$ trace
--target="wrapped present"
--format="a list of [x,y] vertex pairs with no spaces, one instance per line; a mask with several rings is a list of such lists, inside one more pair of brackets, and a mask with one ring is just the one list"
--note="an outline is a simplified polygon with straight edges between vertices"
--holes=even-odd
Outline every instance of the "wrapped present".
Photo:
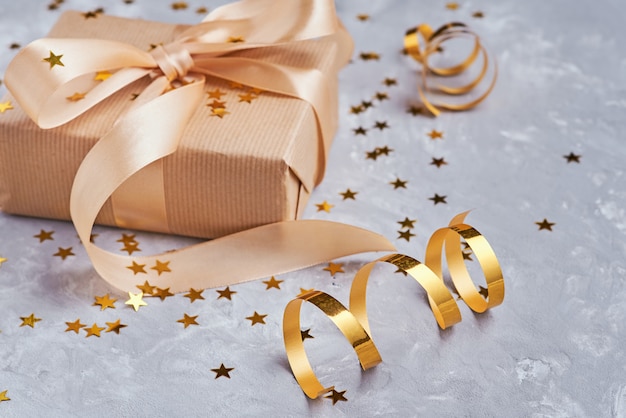
[[[229,53],[229,58],[261,59],[265,62],[299,69],[318,70],[326,84],[311,87],[327,91],[324,113],[318,115],[320,124],[326,125],[327,135],[322,139],[313,107],[307,101],[266,90],[262,78],[254,86],[207,75],[204,99],[194,108],[177,151],[134,175],[104,204],[96,223],[191,236],[212,238],[274,222],[296,219],[302,212],[313,188],[322,178],[325,160],[337,122],[337,71],[348,61],[351,51],[348,36],[344,33],[339,38],[296,41],[287,46],[278,45],[271,48],[235,50]],[[14,97],[8,96],[3,101],[10,101],[14,109],[0,116],[0,207],[7,213],[58,219],[70,219],[70,194],[73,180],[81,161],[93,146],[133,104],[150,82],[150,77],[144,77],[117,91],[72,121],[51,129],[42,129],[31,120]],[[65,12],[50,33],[49,38],[93,38],[125,42],[148,52],[171,42],[188,27],[139,20],[131,20],[103,15],[88,20],[79,12]],[[88,100],[93,90],[116,70],[89,73],[60,99],[62,107],[80,106]],[[49,68],[48,62],[37,61],[49,72],[68,70],[68,52],[59,60],[65,65]],[[217,34],[213,37],[237,45],[245,45],[244,38]],[[87,54],[79,59],[89,61],[91,55]],[[151,192],[150,187],[163,189]]]

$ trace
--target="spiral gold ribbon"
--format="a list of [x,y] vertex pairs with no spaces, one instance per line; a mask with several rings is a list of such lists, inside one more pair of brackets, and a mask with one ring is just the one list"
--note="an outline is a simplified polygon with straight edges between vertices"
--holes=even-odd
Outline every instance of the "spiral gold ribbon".
[[[492,79],[485,91],[479,96],[463,103],[458,104],[442,102],[433,102],[428,99],[426,93],[430,90],[449,95],[458,96],[467,94],[483,83],[489,67],[489,57],[477,34],[468,29],[464,23],[452,22],[444,25],[434,31],[428,24],[421,24],[407,31],[404,38],[404,46],[407,53],[422,65],[421,78],[421,84],[418,84],[418,94],[424,105],[435,116],[440,114],[440,109],[459,111],[470,109],[483,101],[491,92],[495,84],[497,76],[497,66],[494,62],[494,67]],[[474,40],[474,45],[471,51],[463,61],[456,65],[445,67],[435,67],[430,65],[429,58],[442,50],[442,44],[448,41],[459,38],[470,38]],[[482,55],[482,63],[478,75],[467,84],[456,87],[448,85],[437,84],[430,88],[428,84],[430,74],[442,77],[450,77],[459,76],[473,66],[476,61]]]
[[[425,264],[409,256],[401,254],[393,254],[387,255],[365,265],[357,273],[351,285],[349,310],[332,296],[324,292],[313,290],[298,296],[287,304],[283,318],[283,333],[286,352],[293,374],[306,395],[313,399],[332,390],[334,387],[324,387],[317,378],[311,366],[305,351],[300,328],[300,310],[303,302],[309,302],[318,308],[335,323],[353,347],[364,371],[383,361],[370,335],[371,333],[366,307],[366,288],[372,269],[377,263],[384,262],[391,264],[409,275],[422,286],[426,292],[432,311],[439,326],[444,329],[461,321],[461,313],[453,295],[443,283],[442,260],[444,246],[450,275],[457,293],[472,310],[479,313],[501,304],[504,298],[504,281],[498,260],[486,239],[473,227],[463,222],[468,212],[454,216],[447,227],[439,229],[433,233],[427,245]],[[465,265],[461,244],[461,237],[471,249],[482,269],[486,282],[486,296],[482,295],[472,280]]]
[[[311,105],[317,120],[320,152],[319,168],[315,182],[321,181],[333,131],[328,104],[332,93],[327,75],[315,68],[301,68],[278,64],[259,58],[238,57],[237,51],[258,50],[269,56],[305,40],[326,38],[337,45],[339,60],[348,60],[353,42],[337,18],[333,0],[246,0],[217,8],[200,23],[185,30],[170,44],[159,46],[149,53],[125,43],[98,39],[40,39],[23,48],[8,67],[5,77],[6,85],[24,110],[41,128],[53,128],[72,120],[129,84],[144,77],[150,77],[152,81],[130,108],[87,154],[76,173],[70,199],[71,216],[79,236],[97,272],[112,285],[124,291],[134,290],[137,280],[134,275],[146,265],[168,263],[168,274],[150,277],[151,284],[178,292],[193,288],[217,287],[259,278],[308,266],[352,253],[395,249],[387,239],[370,231],[338,223],[321,221],[291,221],[274,223],[161,255],[130,258],[103,250],[90,242],[90,235],[98,213],[107,200],[123,187],[126,181],[147,167],[159,169],[160,160],[176,151],[187,124],[202,99],[206,76],[212,76],[304,100]],[[121,200],[155,208],[149,214],[155,218],[144,220],[146,225],[162,223],[165,215],[163,187],[143,185]],[[69,102],[66,98],[80,86],[85,77],[101,71],[110,71],[114,74],[90,90],[80,102]],[[227,38],[237,36],[245,38],[246,43],[228,43]]]

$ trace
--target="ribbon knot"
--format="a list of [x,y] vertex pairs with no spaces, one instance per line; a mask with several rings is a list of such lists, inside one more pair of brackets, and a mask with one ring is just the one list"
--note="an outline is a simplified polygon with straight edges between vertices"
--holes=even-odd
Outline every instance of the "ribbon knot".
[[164,45],[159,45],[151,51],[151,54],[160,70],[161,70],[167,79],[171,82],[177,79],[182,80],[193,66],[194,62],[188,50],[179,42],[175,42]]

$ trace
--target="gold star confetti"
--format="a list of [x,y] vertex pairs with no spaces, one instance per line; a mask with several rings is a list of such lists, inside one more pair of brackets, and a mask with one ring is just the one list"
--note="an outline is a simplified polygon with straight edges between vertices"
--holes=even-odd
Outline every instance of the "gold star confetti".
[[405,239],[406,241],[410,241],[410,238],[416,235],[410,232],[412,231],[408,230],[402,231],[397,231],[399,235],[398,238],[399,239]]
[[143,299],[143,292],[138,292],[140,293],[134,294],[130,291],[128,292],[129,298],[129,300],[125,301],[125,304],[133,307],[135,311],[138,311],[141,306],[147,306],[147,304]]
[[374,127],[376,129],[382,130],[387,129],[390,127],[386,121],[376,121]]
[[42,229],[39,234],[33,236],[33,237],[38,238],[40,243],[41,243],[47,240],[53,240],[55,239],[51,236],[54,234],[54,231],[46,231]]
[[29,327],[34,328],[35,324],[40,321],[41,321],[41,318],[36,318],[32,312],[28,317],[19,317],[22,321],[20,327],[27,326],[31,326]]
[[310,329],[305,329],[307,330],[301,330],[301,335],[302,341],[306,340],[307,339],[314,339],[314,336],[310,335]]
[[330,213],[331,209],[335,206],[331,204],[330,204],[326,201],[322,201],[324,202],[320,204],[316,204],[318,212],[323,211]]
[[251,326],[253,326],[258,323],[259,324],[266,324],[264,320],[264,319],[267,315],[268,314],[263,315],[259,314],[255,311],[253,315],[249,317],[247,317],[245,318],[251,321]]
[[450,10],[457,10],[459,8],[459,4],[455,2],[450,2],[446,4],[446,8]]
[[202,296],[202,294],[204,290],[196,290],[192,288],[190,288],[189,292],[183,296],[190,299],[190,303],[192,303],[199,299],[202,300],[206,299]]
[[327,395],[323,398],[332,399],[333,405],[340,401],[347,401],[347,398],[343,397],[346,392],[345,390],[340,392],[337,391],[333,388],[330,394]]
[[260,88],[256,87],[251,87],[250,90],[251,93],[258,96],[259,95],[264,92],[264,90]]
[[159,276],[163,273],[166,272],[171,272],[171,270],[169,266],[170,261],[160,262],[162,261],[156,260],[156,262],[155,266],[151,267],[151,269],[157,271]]
[[435,205],[439,203],[447,204],[446,200],[447,196],[441,196],[436,193],[435,194],[435,195],[428,199],[433,201]]
[[357,128],[353,129],[354,134],[357,135],[367,135],[367,129],[364,128],[360,126]]
[[7,395],[8,390],[3,390],[5,391],[0,392],[0,402],[10,401],[11,400]]
[[359,21],[366,21],[370,19],[370,16],[367,14],[359,14],[356,16]]
[[358,192],[354,192],[352,191],[348,188],[345,192],[340,192],[339,194],[343,197],[343,201],[344,200],[350,199],[355,200],[355,197]]
[[404,218],[406,219],[396,222],[400,224],[402,228],[412,229],[414,227],[414,223],[418,220],[412,220],[407,217]]
[[105,327],[100,327],[95,323],[89,328],[83,328],[86,332],[86,338],[90,337],[91,336],[95,336],[100,337],[100,335],[101,331],[105,329]]
[[488,288],[482,287],[484,286],[479,286],[479,291],[478,293],[484,297],[486,300],[488,297]]
[[180,319],[176,321],[185,325],[184,326],[185,330],[188,326],[193,325],[199,325],[196,321],[196,317],[197,319],[198,315],[194,316],[190,316],[185,313],[184,314],[184,318]]
[[82,14],[85,20],[86,19],[93,18],[97,18],[99,14],[93,11],[87,11],[89,12],[82,13]]
[[239,36],[231,36],[227,38],[227,43],[244,43],[245,41],[245,39],[243,37]]
[[137,288],[142,291],[143,294],[148,296],[153,294],[154,292],[155,286],[150,285],[148,281],[146,280],[143,285],[136,285]]
[[205,106],[210,107],[213,109],[225,108],[226,103],[223,101],[215,100],[215,99],[210,103],[209,103]]
[[0,256],[0,267],[4,262],[8,261],[8,259]]
[[396,271],[393,273],[399,273],[405,275],[403,276],[407,276],[408,275],[406,271],[405,271],[399,267],[398,267]]
[[430,165],[434,165],[438,168],[439,168],[443,165],[447,165],[447,163],[442,156],[442,158],[435,158],[433,157],[431,162]]
[[224,108],[212,108],[211,111],[212,112],[210,116],[216,116],[221,119],[226,115],[231,113]]
[[133,101],[139,97],[139,94],[135,93],[132,93],[131,95],[131,99],[129,100]]
[[207,92],[208,96],[209,99],[213,98],[219,100],[221,100],[221,97],[227,93],[220,91],[220,89],[218,87],[217,89],[210,91]]
[[235,291],[233,291],[229,289],[229,287],[224,288],[226,289],[220,290],[215,291],[219,294],[218,299],[223,298],[225,298],[229,300],[233,300],[231,298],[233,294],[238,293]]
[[77,102],[84,99],[86,95],[86,93],[76,92],[71,96],[66,97],[67,100],[73,102]]
[[85,324],[80,323],[80,319],[75,320],[77,321],[71,322],[65,322],[68,328],[64,331],[67,332],[73,331],[77,334],[78,334],[81,328],[85,327]]
[[131,266],[127,266],[125,267],[131,270],[132,270],[134,275],[141,273],[147,274],[147,273],[144,268],[145,266],[145,264],[139,264],[134,261],[132,261],[132,265]]
[[314,288],[308,289],[300,288],[300,293],[296,296],[301,296],[307,293],[311,292],[315,290]]
[[230,88],[235,89],[243,89],[244,87],[244,85],[238,82],[232,81],[229,83]]
[[208,8],[204,7],[198,7],[195,12],[198,14],[204,14],[208,13]]
[[562,157],[565,158],[568,164],[569,163],[573,162],[580,163],[580,161],[581,155],[577,155],[572,152],[569,153],[571,154],[565,155]]
[[132,242],[134,243],[129,243],[125,244],[123,248],[119,251],[125,251],[130,255],[132,255],[132,253],[137,251],[141,251],[142,250],[138,247],[139,243],[137,242]]
[[5,111],[14,109],[14,108],[11,103],[11,101],[7,101],[5,102],[0,102],[0,114],[5,112]]
[[365,109],[367,109],[374,106],[372,101],[365,101],[365,100],[361,102],[361,106]]
[[115,309],[114,303],[118,300],[116,299],[111,299],[108,293],[106,295],[102,296],[96,296],[94,297],[95,301],[92,306],[99,306],[101,307],[101,311],[105,310],[106,308],[110,308]]
[[484,17],[484,13],[480,11],[477,11],[472,14],[473,19],[474,18],[482,18]]
[[222,363],[219,368],[211,369],[214,373],[216,373],[215,379],[216,379],[220,377],[226,377],[230,379],[230,375],[228,374],[235,368],[229,368],[225,367],[223,363]]
[[387,93],[385,92],[376,92],[374,98],[380,101],[388,100],[389,98]]
[[388,183],[394,186],[394,190],[400,188],[405,188],[406,190],[406,183],[407,185],[408,181],[403,181],[398,178],[393,182]]
[[334,263],[330,262],[327,267],[326,267],[322,270],[327,271],[331,274],[330,275],[334,277],[336,273],[344,273],[343,266],[343,264],[339,263]]
[[416,116],[422,114],[424,114],[424,108],[419,106],[412,105],[407,109],[407,113],[411,114],[412,116]]
[[121,319],[119,319],[114,322],[106,322],[107,327],[108,327],[105,332],[109,333],[110,332],[114,332],[119,335],[121,329],[125,327],[127,327],[127,325],[123,324],[120,323]]
[[438,138],[443,139],[443,133],[442,131],[438,131],[433,129],[427,134],[430,138],[434,140]]
[[53,254],[53,256],[57,256],[62,258],[62,260],[65,260],[67,257],[76,255],[72,252],[72,247],[66,248],[58,247],[58,249],[57,253]]
[[18,49],[22,46],[18,43],[11,43],[9,47],[11,49]]
[[380,154],[379,153],[378,148],[374,149],[376,150],[366,152],[366,159],[371,159],[375,161],[376,161]]
[[383,146],[385,147],[380,147],[376,148],[376,152],[377,151],[379,155],[383,155],[388,156],[390,152],[393,152],[393,149],[391,149],[387,146]]
[[394,78],[385,78],[382,83],[386,86],[393,86],[397,85],[397,80]]
[[371,60],[379,60],[380,56],[380,55],[374,52],[361,52],[359,56],[362,60],[366,61]]
[[252,103],[252,100],[257,99],[258,97],[250,93],[246,93],[244,94],[239,94],[238,96],[239,98],[239,102],[243,102]]
[[97,72],[94,78],[94,81],[104,81],[108,79],[108,78],[112,76],[112,73],[108,71],[99,71],[101,72]]
[[136,243],[136,235],[134,234],[122,234],[122,238],[117,240],[116,242],[121,242],[125,244],[131,244]]
[[262,282],[265,284],[266,284],[266,290],[268,290],[272,288],[276,288],[276,289],[280,290],[280,283],[284,282],[282,281],[284,280],[276,280],[274,276],[272,276],[269,280],[265,281]]
[[174,10],[182,10],[187,9],[188,5],[186,2],[175,2],[171,4],[171,8]]
[[154,297],[159,297],[163,302],[167,297],[174,296],[170,291],[169,292],[170,287],[164,289],[157,287],[156,288],[153,294]]
[[463,260],[472,261],[474,260],[471,257],[471,252],[461,252],[463,259]]
[[43,61],[45,61],[49,63],[50,67],[51,70],[55,65],[64,66],[64,65],[61,61],[61,57],[62,59],[63,55],[56,55],[51,51],[49,51],[50,55],[48,58],[43,58]]
[[365,110],[363,106],[362,105],[358,105],[356,106],[351,106],[350,111],[351,114],[359,114],[363,112]]
[[149,46],[149,47],[148,51],[151,51],[155,49],[159,46],[163,46],[163,44],[164,43],[160,42],[155,44],[153,43],[152,42]]
[[545,230],[552,231],[552,226],[554,226],[556,224],[549,222],[545,217],[544,220],[540,222],[535,222],[535,224],[539,226],[539,230]]

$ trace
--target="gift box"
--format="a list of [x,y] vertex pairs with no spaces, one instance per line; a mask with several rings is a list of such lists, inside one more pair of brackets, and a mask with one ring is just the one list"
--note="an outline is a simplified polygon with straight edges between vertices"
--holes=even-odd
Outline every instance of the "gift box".
[[[206,97],[192,115],[177,151],[161,160],[162,174],[148,167],[129,180],[129,187],[150,187],[150,176],[161,176],[165,197],[167,222],[146,227],[141,221],[151,209],[150,204],[139,199],[129,202],[121,210],[114,206],[115,194],[103,207],[95,222],[99,224],[206,238],[218,237],[265,224],[299,218],[314,186],[321,181],[332,134],[321,140],[318,123],[326,124],[334,133],[337,123],[337,71],[349,60],[349,54],[334,41],[322,39],[300,41],[288,48],[273,47],[269,53],[262,50],[241,50],[229,55],[257,59],[261,54],[267,62],[301,68],[316,68],[324,74],[329,82],[319,88],[330,89],[325,120],[319,122],[310,103],[297,98],[252,88],[218,78],[208,77],[205,86]],[[149,77],[144,77],[113,94],[74,120],[53,129],[41,129],[27,115],[11,94],[2,100],[11,102],[13,109],[0,115],[0,208],[7,213],[66,220],[70,218],[69,200],[74,177],[86,154],[131,106],[137,97],[150,82]],[[146,51],[169,42],[187,26],[120,18],[103,15],[90,19],[77,12],[65,12],[49,34],[50,38],[95,38],[126,42]],[[99,83],[98,74],[90,82]],[[126,212],[122,220],[118,212]]]

